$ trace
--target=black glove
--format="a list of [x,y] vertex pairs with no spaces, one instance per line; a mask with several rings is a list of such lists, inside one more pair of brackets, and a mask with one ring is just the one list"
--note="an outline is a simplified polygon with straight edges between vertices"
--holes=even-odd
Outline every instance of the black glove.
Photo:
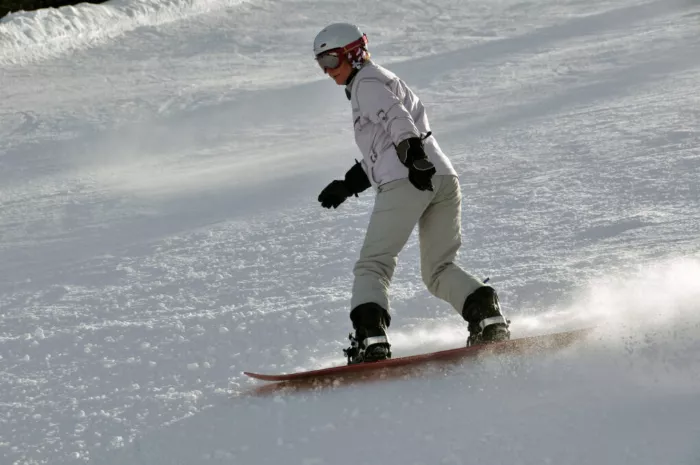
[[396,148],[398,157],[402,164],[408,168],[409,172],[409,181],[418,189],[422,191],[426,190],[433,191],[433,185],[431,180],[436,171],[435,167],[426,156],[423,145],[423,140],[431,135],[430,131],[424,138],[414,137],[400,142]]
[[324,188],[318,197],[318,201],[321,202],[322,207],[330,209],[331,207],[336,208],[352,195],[344,180],[334,180]]
[[334,180],[319,193],[318,200],[324,208],[336,208],[352,195],[356,195],[361,192],[372,186],[364,170],[359,162],[357,162],[346,174],[344,180]]

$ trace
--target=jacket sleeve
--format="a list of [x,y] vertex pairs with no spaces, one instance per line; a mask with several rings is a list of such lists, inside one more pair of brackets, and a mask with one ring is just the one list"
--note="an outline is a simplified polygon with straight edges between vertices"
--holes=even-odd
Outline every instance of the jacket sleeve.
[[417,128],[410,113],[405,107],[399,97],[391,88],[391,82],[385,83],[378,79],[372,78],[365,78],[358,82],[356,89],[357,102],[361,113],[367,116],[373,123],[382,125],[385,130],[390,136],[395,145],[406,139],[413,137],[420,137],[420,132]]

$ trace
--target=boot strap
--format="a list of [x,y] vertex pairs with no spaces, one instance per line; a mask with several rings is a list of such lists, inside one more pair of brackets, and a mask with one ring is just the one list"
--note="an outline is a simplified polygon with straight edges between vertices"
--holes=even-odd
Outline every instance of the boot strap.
[[388,338],[385,336],[377,336],[373,337],[369,337],[365,339],[362,341],[365,349],[373,345],[378,344],[389,344]]
[[487,318],[481,321],[478,326],[483,331],[485,327],[489,326],[493,324],[503,324],[507,326],[508,322],[506,320],[503,316],[495,316],[497,317],[493,317]]

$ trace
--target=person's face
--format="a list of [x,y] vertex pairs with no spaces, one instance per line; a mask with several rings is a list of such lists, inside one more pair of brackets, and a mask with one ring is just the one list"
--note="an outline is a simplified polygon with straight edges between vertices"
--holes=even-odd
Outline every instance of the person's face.
[[341,85],[345,85],[349,76],[352,71],[352,66],[346,61],[342,61],[340,65],[334,69],[326,69],[324,70],[329,76],[335,80],[336,84]]
[[334,50],[318,56],[317,60],[323,71],[327,74],[339,85],[345,85],[346,82],[352,71],[352,67],[348,61],[343,58],[339,51]]

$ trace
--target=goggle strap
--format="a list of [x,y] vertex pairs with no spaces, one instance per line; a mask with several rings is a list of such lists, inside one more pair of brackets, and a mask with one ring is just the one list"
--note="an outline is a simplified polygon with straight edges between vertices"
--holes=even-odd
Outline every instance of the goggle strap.
[[366,34],[362,34],[364,35],[359,39],[343,47],[343,53],[346,53],[359,47],[362,47],[368,44],[368,40]]

